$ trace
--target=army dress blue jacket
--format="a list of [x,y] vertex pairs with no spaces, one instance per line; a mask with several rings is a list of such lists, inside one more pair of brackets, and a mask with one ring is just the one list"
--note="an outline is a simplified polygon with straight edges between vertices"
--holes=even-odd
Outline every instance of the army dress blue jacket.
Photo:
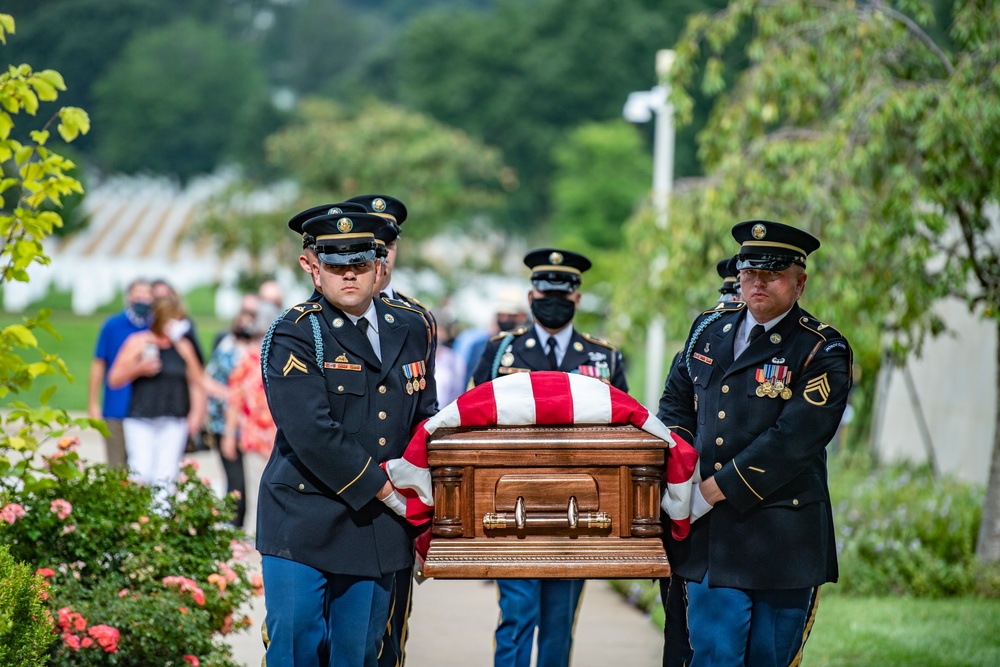
[[749,589],[785,589],[810,587],[838,580],[835,536],[828,486],[825,448],[834,436],[846,406],[851,383],[852,350],[844,337],[835,329],[815,319],[796,304],[778,324],[752,342],[734,362],[734,337],[745,314],[745,304],[737,301],[706,312],[695,321],[685,347],[668,375],[658,412],[658,419],[697,448],[701,480],[714,476],[726,499],[693,524],[689,537],[682,542],[666,541],[673,572],[687,579],[701,582],[707,570],[710,585]]
[[[527,325],[492,337],[488,342],[472,376],[472,385],[482,384],[502,375],[550,369],[547,353],[538,339],[533,325]],[[598,378],[627,393],[628,389],[621,352],[609,342],[582,333],[574,329],[566,352],[558,370],[569,373],[581,373]]]
[[[388,478],[378,464],[402,456],[415,426],[436,412],[436,391],[427,328],[423,316],[401,302],[385,298],[375,300],[382,359],[380,363],[364,334],[342,313],[321,296],[316,302],[307,302],[291,308],[275,325],[264,346],[266,390],[269,406],[277,427],[275,445],[260,482],[256,548],[263,554],[289,559],[329,573],[377,577],[412,566],[414,529],[375,497]],[[321,345],[322,369],[316,351]]]

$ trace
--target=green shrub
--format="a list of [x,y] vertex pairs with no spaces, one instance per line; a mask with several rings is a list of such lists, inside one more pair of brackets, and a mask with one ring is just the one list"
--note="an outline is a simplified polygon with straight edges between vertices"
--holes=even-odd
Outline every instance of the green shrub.
[[191,664],[234,666],[221,634],[247,628],[250,621],[242,609],[252,593],[259,591],[258,576],[244,556],[251,552],[241,532],[225,523],[232,511],[199,476],[194,462],[184,462],[175,494],[167,507],[154,505],[155,490],[131,482],[123,470],[100,465],[82,468],[71,437],[61,452],[42,461],[51,474],[28,484],[8,476],[0,482],[0,541],[8,544],[12,555],[38,568],[49,583],[47,604],[60,635],[48,665],[184,666]]
[[871,470],[861,476],[846,469],[834,471],[831,477],[838,480],[832,489],[840,569],[839,593],[855,595],[882,595],[889,594],[934,597],[987,594],[996,576],[995,569],[980,565],[975,558],[975,545],[985,494],[985,489],[948,478],[935,479],[928,468],[901,464]]
[[49,647],[54,641],[53,624],[50,614],[43,604],[43,599],[46,595],[46,584],[40,576],[34,574],[29,566],[18,562],[11,556],[8,547],[0,544],[0,667],[40,667],[45,664]]

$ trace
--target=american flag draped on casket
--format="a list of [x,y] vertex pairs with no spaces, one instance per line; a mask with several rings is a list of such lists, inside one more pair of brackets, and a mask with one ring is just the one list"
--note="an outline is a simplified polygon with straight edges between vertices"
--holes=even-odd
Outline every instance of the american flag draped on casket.
[[671,533],[674,539],[683,540],[689,532],[691,490],[698,457],[691,445],[673,433],[631,396],[597,379],[575,374],[548,371],[508,375],[473,388],[418,426],[402,457],[382,463],[400,502],[405,503],[407,520],[418,526],[430,521],[433,515],[432,479],[428,464],[427,441],[440,428],[533,425],[599,425],[630,424],[663,440],[667,445],[665,490],[662,505],[671,521]]

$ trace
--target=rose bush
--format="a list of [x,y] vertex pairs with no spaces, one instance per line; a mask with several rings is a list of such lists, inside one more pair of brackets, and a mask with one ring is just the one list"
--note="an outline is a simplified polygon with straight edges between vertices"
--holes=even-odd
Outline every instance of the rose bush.
[[234,499],[220,499],[198,473],[195,462],[184,461],[175,493],[166,505],[155,505],[156,489],[130,482],[125,471],[101,465],[83,466],[75,450],[74,438],[63,439],[56,455],[42,456],[29,481],[14,474],[0,478],[0,541],[8,546],[13,557],[30,565],[47,587],[44,602],[54,622],[51,666],[102,665],[133,666],[164,665],[234,666],[222,635],[250,627],[245,605],[253,594],[259,594],[259,575],[243,533],[228,524]]

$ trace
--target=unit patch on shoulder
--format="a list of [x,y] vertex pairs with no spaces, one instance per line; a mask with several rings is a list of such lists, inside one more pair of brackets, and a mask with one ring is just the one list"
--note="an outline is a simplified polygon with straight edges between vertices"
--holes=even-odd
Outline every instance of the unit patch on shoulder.
[[304,374],[308,374],[308,369],[306,365],[291,353],[289,353],[289,357],[283,367],[283,375],[286,376],[293,370],[297,370]]
[[824,352],[829,352],[835,349],[847,349],[847,345],[845,341],[841,340],[835,340],[824,347]]

